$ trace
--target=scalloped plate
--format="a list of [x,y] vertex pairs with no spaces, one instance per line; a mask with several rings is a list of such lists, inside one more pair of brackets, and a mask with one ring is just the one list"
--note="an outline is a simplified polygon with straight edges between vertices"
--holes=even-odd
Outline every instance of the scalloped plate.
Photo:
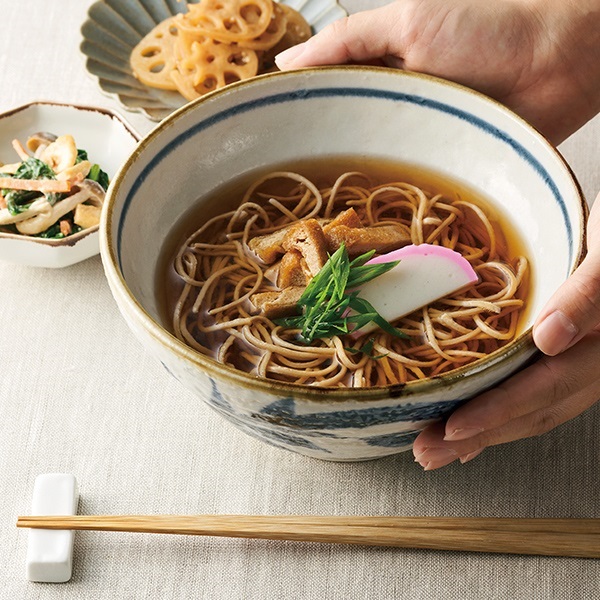
[[[169,17],[186,11],[186,3],[176,0],[99,0],[90,7],[87,19],[81,27],[83,40],[79,48],[86,58],[85,66],[88,72],[97,80],[102,92],[117,100],[122,107],[129,111],[140,112],[153,121],[160,121],[187,102],[176,92],[147,87],[134,77],[129,66],[129,57],[132,49],[155,25]],[[348,14],[335,0],[280,0],[301,13],[316,33],[330,23]],[[193,4],[199,0],[189,0]]]

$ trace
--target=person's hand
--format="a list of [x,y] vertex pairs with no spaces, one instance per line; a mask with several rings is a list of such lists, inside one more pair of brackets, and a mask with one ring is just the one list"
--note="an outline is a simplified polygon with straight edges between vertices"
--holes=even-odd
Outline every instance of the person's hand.
[[[478,0],[397,0],[391,4],[335,22],[303,44],[287,50],[275,58],[281,70],[329,64],[358,63],[381,64],[439,76],[474,88],[506,104],[544,133],[552,142],[559,143],[600,111],[600,0],[499,0],[491,3]],[[534,341],[545,356],[495,388],[468,402],[452,414],[446,423],[431,425],[417,437],[413,450],[417,461],[429,471],[459,459],[466,463],[488,447],[543,433],[578,415],[600,399],[600,196],[591,214],[588,229],[589,248],[587,258],[547,304],[534,324]]]
[[276,57],[277,66],[283,70],[319,65],[351,63],[379,63],[443,77],[481,91],[510,107],[540,130],[554,143],[560,142],[600,111],[600,0],[499,0],[492,2],[477,0],[397,0],[389,5],[336,21],[306,42],[285,51]]
[[488,447],[544,433],[580,414],[600,399],[600,194],[592,209],[588,224],[588,254],[576,271],[551,298],[538,317],[533,330],[534,342],[546,355],[532,365],[493,389],[468,402],[453,413],[445,423],[437,423],[424,430],[416,439],[413,450],[416,460],[427,470],[439,468],[459,459],[463,463],[475,457]]

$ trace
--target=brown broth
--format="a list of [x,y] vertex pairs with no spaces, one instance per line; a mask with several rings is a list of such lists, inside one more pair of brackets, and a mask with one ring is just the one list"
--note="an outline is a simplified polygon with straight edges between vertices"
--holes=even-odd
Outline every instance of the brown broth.
[[[233,209],[238,206],[247,188],[257,179],[269,172],[278,171],[293,171],[306,177],[319,187],[331,186],[338,176],[349,171],[358,171],[368,174],[374,184],[393,182],[406,182],[417,186],[431,194],[440,193],[451,200],[460,199],[475,203],[483,209],[494,226],[499,241],[503,240],[507,250],[506,254],[511,260],[517,256],[527,256],[524,241],[520,239],[509,219],[498,206],[465,184],[423,168],[390,160],[349,156],[307,159],[291,164],[281,164],[258,170],[238,178],[219,188],[187,211],[171,231],[161,252],[157,267],[156,292],[161,319],[164,326],[172,332],[172,314],[177,299],[182,288],[182,284],[173,267],[173,261],[181,244],[204,223],[213,217]],[[518,297],[525,298],[531,289],[532,277],[530,272],[527,280],[520,288]],[[521,312],[517,334],[522,331],[528,309],[527,305]],[[269,193],[277,194],[277,180],[268,184]]]

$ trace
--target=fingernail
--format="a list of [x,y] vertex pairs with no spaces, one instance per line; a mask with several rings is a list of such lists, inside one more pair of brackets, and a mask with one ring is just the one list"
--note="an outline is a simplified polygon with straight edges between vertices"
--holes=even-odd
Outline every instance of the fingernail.
[[480,434],[485,431],[483,428],[473,427],[466,428],[456,428],[450,432],[445,435],[443,439],[447,441],[456,441],[468,439]]
[[454,460],[458,457],[458,453],[454,450],[450,448],[428,448],[416,457],[416,461],[420,463],[424,467],[423,463],[431,464],[432,463],[442,463],[445,461]]
[[458,458],[463,465],[476,457],[483,452],[484,448],[471,452]]
[[568,348],[571,344],[579,332],[578,328],[561,310],[556,310],[549,315],[535,328],[534,337],[537,347],[545,354],[551,356],[555,356]]
[[301,43],[291,47],[287,49],[275,56],[274,60],[279,68],[283,67],[297,59],[305,50],[305,43]]

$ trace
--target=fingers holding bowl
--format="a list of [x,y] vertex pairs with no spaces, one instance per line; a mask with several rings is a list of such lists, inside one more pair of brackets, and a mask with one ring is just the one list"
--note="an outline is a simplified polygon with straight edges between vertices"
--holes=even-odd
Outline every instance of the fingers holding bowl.
[[572,346],[600,324],[600,245],[597,238],[600,231],[600,202],[597,197],[588,221],[588,252],[586,257],[574,273],[557,291],[548,302],[536,320],[533,331],[534,341],[540,350],[550,356],[556,355]]
[[545,357],[499,386],[473,399],[453,413],[446,423],[437,423],[424,430],[415,441],[413,452],[416,460],[427,470],[437,469],[458,460],[464,463],[476,456],[488,447],[543,434],[579,415],[598,401],[600,394],[600,381],[597,376],[597,358],[600,354],[600,332],[593,332],[558,357]]

